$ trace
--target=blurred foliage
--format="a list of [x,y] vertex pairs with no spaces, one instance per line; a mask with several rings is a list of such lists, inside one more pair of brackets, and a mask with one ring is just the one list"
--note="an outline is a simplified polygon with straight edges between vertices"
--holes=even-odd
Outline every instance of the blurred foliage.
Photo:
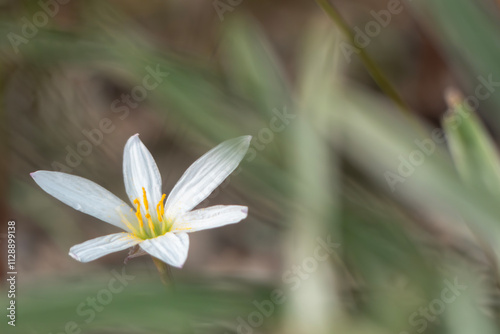
[[[70,320],[80,321],[82,333],[163,333],[167,332],[364,333],[492,333],[498,330],[498,256],[500,241],[499,207],[497,197],[499,163],[496,142],[500,104],[497,90],[476,111],[455,99],[443,121],[443,129],[416,113],[400,113],[399,100],[373,89],[373,82],[359,82],[341,47],[350,39],[318,8],[297,11],[301,20],[276,29],[301,31],[300,37],[290,33],[294,48],[287,48],[258,21],[247,16],[250,7],[258,13],[265,2],[243,3],[225,12],[221,23],[212,3],[187,5],[179,1],[124,2],[76,1],[60,7],[61,12],[16,51],[7,37],[0,39],[2,103],[2,150],[5,154],[1,186],[5,209],[1,219],[16,218],[20,227],[19,248],[18,328],[5,327],[8,333],[59,333]],[[64,164],[68,146],[74,148],[82,138],[82,130],[98,128],[102,118],[110,118],[118,130],[94,148],[93,155],[68,171],[91,179],[123,195],[120,167],[123,144],[129,135],[140,132],[159,161],[168,191],[187,165],[208,148],[228,138],[250,133],[255,138],[239,173],[207,200],[239,202],[250,207],[248,221],[216,233],[213,241],[191,250],[193,265],[174,273],[177,288],[166,291],[152,272],[150,259],[138,258],[126,267],[136,277],[92,322],[83,324],[76,311],[78,305],[107,287],[118,257],[100,260],[94,265],[74,264],[65,254],[70,246],[109,228],[64,207],[40,191],[27,175],[35,169],[55,169],[54,161]],[[432,0],[404,2],[404,9],[443,58],[467,96],[477,94],[478,77],[500,79],[498,31],[499,7],[494,1]],[[21,34],[25,17],[31,17],[41,10],[37,1],[5,2],[0,22],[0,35]],[[113,108],[113,103],[141,83],[149,71],[167,73],[143,103],[124,114]],[[288,275],[297,265],[303,270],[321,244],[318,239],[335,242],[340,246],[304,278]],[[287,296],[283,304],[274,303],[269,316],[255,305],[271,299],[276,288]],[[466,287],[448,304],[442,294],[456,281]],[[399,24],[395,18],[378,39],[396,31]],[[257,312],[263,320],[257,328],[245,328]],[[363,20],[373,20],[371,4],[365,3]],[[192,25],[201,38],[190,40],[185,30]],[[377,66],[376,59],[391,53],[390,48],[370,59],[370,64]],[[206,261],[201,247],[221,260]],[[200,22],[183,23],[185,17],[198,17]],[[385,64],[376,70],[377,76],[389,71]],[[7,304],[6,291],[2,288],[1,305]],[[290,276],[299,282],[296,290],[290,284]],[[377,10],[387,9],[388,3],[380,2]],[[479,114],[490,120],[484,126]],[[455,119],[465,111],[469,117]],[[366,48],[366,58],[374,50]],[[428,318],[421,310],[432,312]]]

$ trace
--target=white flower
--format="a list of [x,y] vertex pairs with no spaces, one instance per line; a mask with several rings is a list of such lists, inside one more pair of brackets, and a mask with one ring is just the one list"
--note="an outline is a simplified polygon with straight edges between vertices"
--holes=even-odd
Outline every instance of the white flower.
[[220,205],[196,210],[192,209],[201,202],[235,170],[247,152],[252,136],[245,136],[225,141],[205,154],[191,165],[176,184],[164,204],[166,195],[162,193],[162,180],[156,164],[151,154],[136,134],[127,141],[124,151],[123,172],[126,191],[134,209],[105,189],[95,183],[83,178],[59,172],[45,171],[38,171],[31,174],[36,183],[49,194],[75,209],[118,227],[126,231],[96,238],[71,247],[69,255],[81,262],[89,262],[105,255],[138,245],[142,250],[172,266],[182,267],[187,258],[189,243],[188,233],[239,222],[247,217],[248,208],[244,206],[228,205]]

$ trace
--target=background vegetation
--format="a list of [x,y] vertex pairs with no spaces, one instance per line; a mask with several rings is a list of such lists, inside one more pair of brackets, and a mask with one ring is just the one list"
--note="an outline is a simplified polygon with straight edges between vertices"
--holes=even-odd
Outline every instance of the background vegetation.
[[[498,331],[498,256],[500,236],[499,161],[495,143],[500,129],[500,44],[498,38],[500,3],[493,0],[469,0],[244,1],[13,1],[0,1],[0,118],[0,224],[5,236],[9,219],[17,222],[17,327],[8,326],[4,315],[1,326],[8,333],[413,333],[494,333]],[[240,171],[202,204],[247,204],[250,217],[240,224],[193,234],[186,268],[174,271],[175,288],[165,290],[149,257],[140,257],[123,266],[126,251],[85,265],[66,255],[72,245],[116,230],[66,206],[41,191],[28,175],[37,169],[58,170],[89,178],[125,199],[121,170],[123,146],[127,138],[137,132],[158,161],[167,194],[188,165],[208,149],[229,138],[249,134],[255,138]],[[152,72],[165,74],[143,100],[124,101]],[[107,302],[110,280],[124,270],[132,278]],[[100,131],[103,138],[84,150],[88,131]],[[7,305],[7,286],[2,270],[1,305]],[[87,306],[95,299],[98,307]],[[5,269],[6,255],[0,261]]]

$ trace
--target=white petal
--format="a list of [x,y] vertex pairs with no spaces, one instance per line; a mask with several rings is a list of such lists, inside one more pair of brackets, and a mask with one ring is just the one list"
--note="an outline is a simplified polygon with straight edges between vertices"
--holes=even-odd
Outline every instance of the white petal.
[[126,249],[140,243],[142,240],[129,233],[118,233],[104,236],[89,240],[83,243],[71,247],[69,255],[80,262],[89,262],[108,254]]
[[188,233],[208,229],[214,228],[230,224],[237,223],[247,217],[248,209],[246,206],[230,206],[220,205],[192,211],[185,214],[177,219],[174,226],[174,229],[180,231],[184,231]]
[[245,155],[248,149],[251,140],[251,136],[243,136],[223,142],[208,152],[192,164],[183,175],[172,190],[165,205],[165,213],[169,218],[173,218],[191,210],[202,201],[234,171]]
[[92,216],[128,231],[129,230],[122,221],[120,216],[118,210],[131,222],[135,222],[135,217],[131,213],[128,205],[110,192],[95,183],[84,178],[59,172],[45,171],[38,171],[31,174],[35,182],[45,191],[49,194],[77,210]]
[[[143,186],[146,191],[150,208],[150,213],[154,220],[157,216],[156,211],[156,206],[160,200],[162,195],[161,191],[162,183],[161,176],[157,166],[151,154],[139,138],[138,134],[129,138],[124,148],[123,169],[125,187],[131,203],[137,198],[143,203]],[[144,206],[141,212],[145,212]]]
[[189,236],[185,233],[174,234],[169,232],[162,236],[151,239],[144,240],[140,245],[142,249],[151,255],[174,267],[181,268],[187,259],[189,244]]

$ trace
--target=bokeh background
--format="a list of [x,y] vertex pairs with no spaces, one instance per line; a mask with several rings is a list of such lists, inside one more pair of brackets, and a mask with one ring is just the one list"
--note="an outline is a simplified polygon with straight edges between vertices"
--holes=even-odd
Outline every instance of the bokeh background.
[[[468,333],[498,333],[499,280],[498,271],[500,169],[494,142],[500,132],[500,43],[498,38],[500,2],[492,0],[343,0],[319,1],[197,0],[190,1],[2,0],[0,4],[0,204],[2,333]],[[190,163],[223,140],[243,135],[253,135],[251,147],[239,170],[201,205],[236,204],[249,206],[249,218],[239,224],[192,234],[189,258],[183,270],[173,270],[174,287],[164,288],[151,258],[143,256],[123,264],[126,250],[83,265],[67,256],[70,246],[117,230],[111,226],[71,209],[42,191],[28,175],[35,170],[57,170],[88,178],[126,199],[121,169],[124,143],[137,132],[158,163],[167,194]],[[6,238],[8,220],[16,221],[17,260],[16,327],[7,325]],[[451,114],[464,99],[474,103],[447,133],[447,142],[442,137],[442,116]],[[123,290],[110,293],[109,282],[125,271]],[[453,129],[463,135],[462,146],[452,146]],[[145,76],[157,78],[155,88],[144,89]],[[472,120],[482,125],[468,129]]]

